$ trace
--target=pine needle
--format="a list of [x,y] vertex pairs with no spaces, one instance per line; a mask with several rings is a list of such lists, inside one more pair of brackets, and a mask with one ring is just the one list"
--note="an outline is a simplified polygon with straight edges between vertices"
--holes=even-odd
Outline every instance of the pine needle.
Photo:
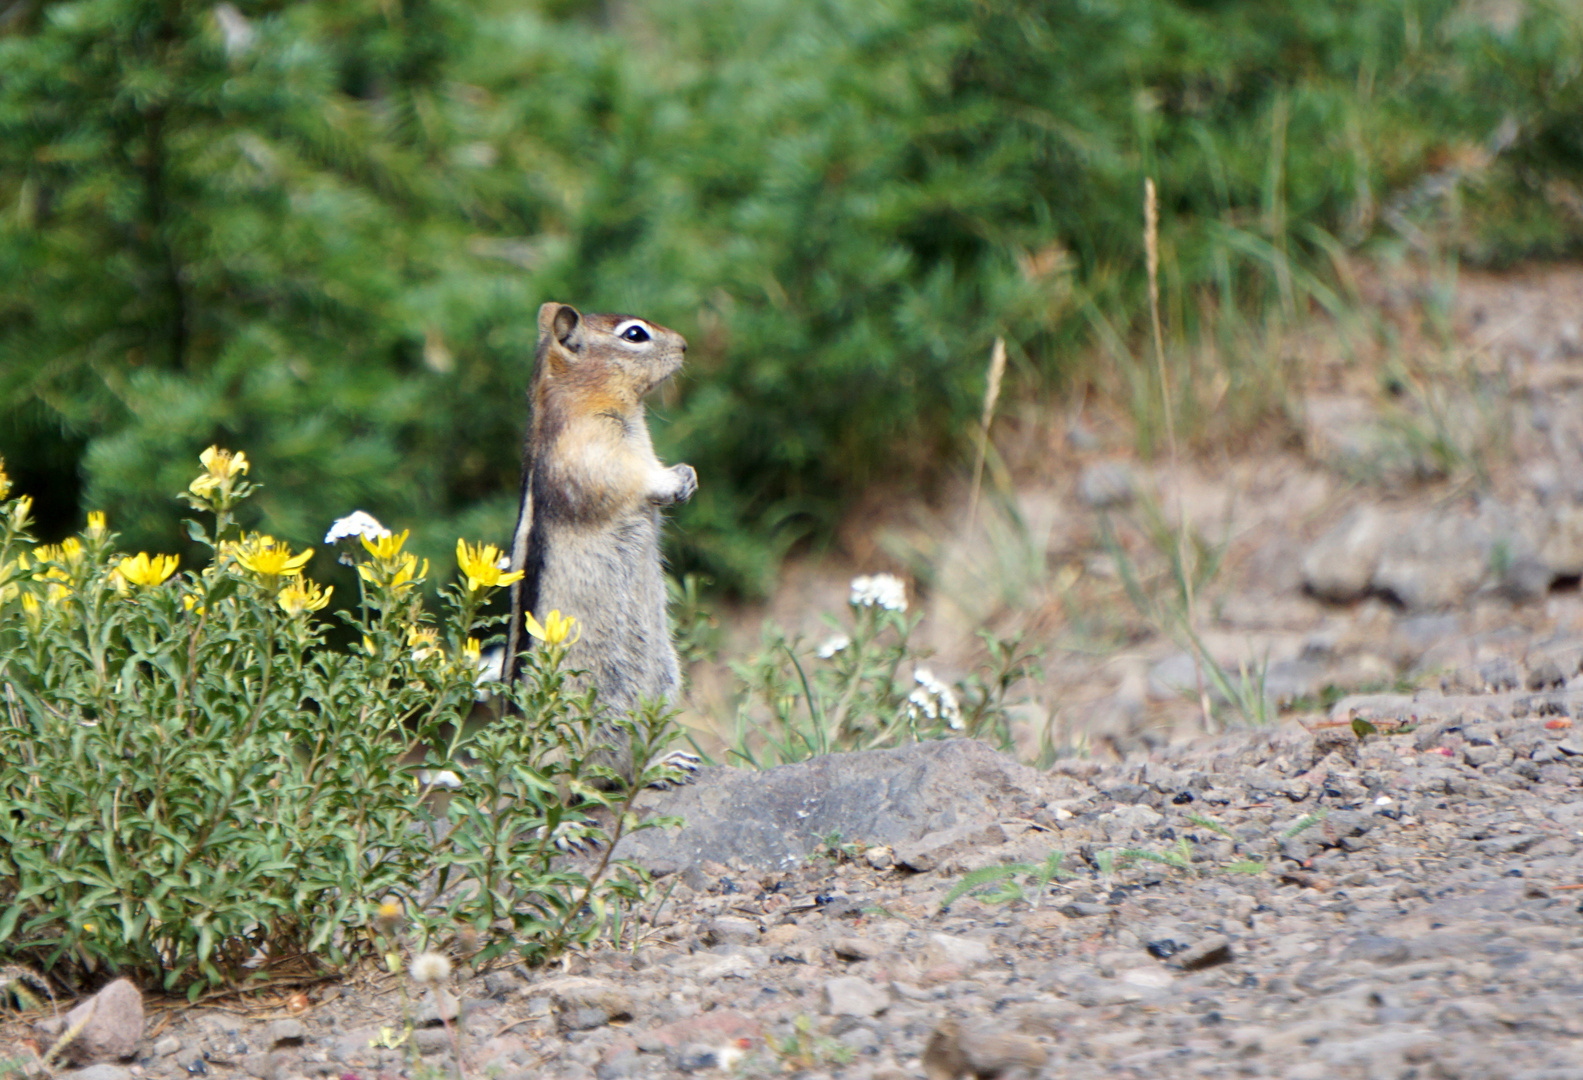
[[968,530],[970,534],[976,522],[976,515],[988,443],[989,433],[1002,382],[1006,361],[1006,350],[1004,339],[997,336],[994,342],[987,375],[987,382],[978,440],[970,499]]

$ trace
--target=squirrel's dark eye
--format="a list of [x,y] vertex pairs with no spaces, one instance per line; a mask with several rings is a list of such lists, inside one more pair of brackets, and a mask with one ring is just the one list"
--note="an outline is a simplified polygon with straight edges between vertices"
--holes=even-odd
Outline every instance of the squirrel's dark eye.
[[624,340],[634,343],[642,343],[650,340],[650,335],[640,326],[632,325],[621,335]]

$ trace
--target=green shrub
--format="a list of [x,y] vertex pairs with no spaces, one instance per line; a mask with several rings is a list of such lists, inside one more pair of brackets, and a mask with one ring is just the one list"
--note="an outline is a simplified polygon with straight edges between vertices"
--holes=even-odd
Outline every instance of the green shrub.
[[[0,498],[0,956],[40,966],[69,986],[117,972],[194,996],[305,963],[336,969],[381,947],[376,912],[395,901],[417,948],[456,947],[477,964],[512,950],[532,960],[609,931],[613,910],[638,898],[645,878],[635,869],[604,864],[589,875],[551,863],[558,842],[606,838],[586,812],[593,806],[613,810],[616,834],[629,826],[630,793],[596,760],[600,744],[592,695],[571,693],[565,663],[570,627],[553,619],[512,700],[522,716],[484,725],[466,723],[476,702],[480,635],[495,621],[478,614],[490,590],[510,581],[495,565],[498,550],[458,546],[465,577],[441,589],[442,616],[430,616],[420,601],[427,563],[404,549],[407,533],[343,541],[361,585],[355,609],[337,613],[353,631],[350,648],[329,648],[318,614],[332,596],[301,573],[308,554],[233,525],[235,510],[250,493],[245,458],[210,449],[186,497],[215,518],[212,527],[189,521],[192,538],[211,554],[206,566],[178,572],[175,556],[123,555],[98,513],[80,535],[43,548],[30,544],[28,498]],[[644,762],[665,738],[668,718],[652,709],[625,726]]]
[[910,640],[921,618],[908,616],[904,582],[889,574],[854,578],[851,588],[849,627],[828,618],[832,633],[813,648],[767,624],[763,650],[732,665],[739,684],[736,731],[729,756],[758,768],[840,751],[887,748],[915,741],[957,737],[982,738],[1011,750],[1009,698],[1016,685],[1035,676],[1036,651],[1024,647],[1020,639],[1005,641],[981,631],[988,652],[985,664],[951,686],[936,678]]

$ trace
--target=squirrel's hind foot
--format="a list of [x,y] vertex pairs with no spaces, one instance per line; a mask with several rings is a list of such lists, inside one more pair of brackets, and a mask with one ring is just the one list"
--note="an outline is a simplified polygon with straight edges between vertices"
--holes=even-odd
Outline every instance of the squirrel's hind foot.
[[698,756],[686,751],[672,750],[654,764],[658,766],[675,770],[678,776],[674,778],[666,777],[655,780],[648,785],[652,789],[667,790],[692,782],[702,763]]

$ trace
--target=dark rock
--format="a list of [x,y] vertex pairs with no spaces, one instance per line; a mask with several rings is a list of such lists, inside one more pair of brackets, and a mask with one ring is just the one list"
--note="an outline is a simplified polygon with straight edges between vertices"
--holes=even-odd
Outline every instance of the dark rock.
[[1196,943],[1176,955],[1175,962],[1186,971],[1197,970],[1229,961],[1232,957],[1231,941],[1222,936],[1216,935]]
[[1546,690],[1565,685],[1566,677],[1556,662],[1547,660],[1530,669],[1526,684],[1527,689],[1534,691]]
[[1112,908],[1104,904],[1081,902],[1070,902],[1058,908],[1061,913],[1071,918],[1093,917],[1111,913]]
[[534,986],[534,991],[548,996],[555,1010],[557,1025],[562,1032],[585,1030],[601,1026],[615,1020],[626,1020],[632,1017],[632,996],[625,988],[605,980],[573,976],[565,976],[542,981]]
[[704,930],[703,939],[707,945],[725,944],[748,945],[756,943],[761,935],[758,924],[751,920],[735,917],[720,917],[711,920]]
[[1352,764],[1356,764],[1358,752],[1358,737],[1349,727],[1322,728],[1315,734],[1312,752],[1312,761],[1316,764],[1328,755],[1333,754]]
[[507,970],[489,972],[484,975],[482,981],[487,996],[496,1000],[506,999],[521,991],[525,985],[524,980],[514,972]]
[[679,830],[648,830],[624,836],[614,854],[659,872],[679,871],[708,859],[720,861],[741,860],[752,866],[774,868],[802,862],[832,832],[852,840],[899,847],[945,829],[991,822],[1015,815],[1018,801],[1038,805],[1076,789],[1068,777],[1046,777],[1003,756],[982,742],[966,739],[919,743],[893,750],[833,755],[763,771],[716,768],[700,770],[697,783],[665,792],[645,791],[637,805],[646,813],[679,815],[687,824]]
[[1515,664],[1509,659],[1502,657],[1487,661],[1480,665],[1478,672],[1479,679],[1486,689],[1492,692],[1502,692],[1517,689],[1521,683],[1519,672]]

